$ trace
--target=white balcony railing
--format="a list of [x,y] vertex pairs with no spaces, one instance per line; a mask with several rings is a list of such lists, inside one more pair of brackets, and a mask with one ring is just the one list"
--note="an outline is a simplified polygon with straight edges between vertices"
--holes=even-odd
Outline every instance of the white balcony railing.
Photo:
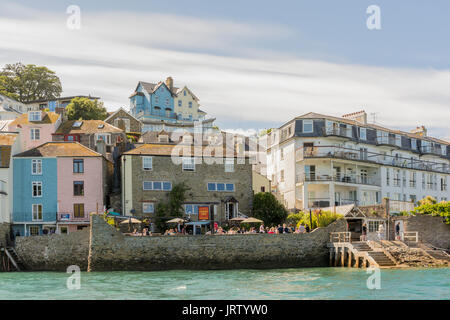
[[424,160],[406,158],[399,156],[394,156],[361,150],[341,147],[329,146],[318,146],[316,147],[301,147],[296,150],[296,161],[302,161],[309,158],[335,158],[349,160],[361,161],[410,169],[431,171],[450,174],[450,168],[448,164]]

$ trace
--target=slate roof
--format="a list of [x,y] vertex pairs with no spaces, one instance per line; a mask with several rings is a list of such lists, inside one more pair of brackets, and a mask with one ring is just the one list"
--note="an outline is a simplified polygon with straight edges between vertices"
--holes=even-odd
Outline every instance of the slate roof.
[[[104,121],[100,120],[70,120],[72,121],[67,121],[60,125],[55,134],[84,134],[105,133],[120,133],[124,131]],[[73,127],[73,124],[78,121],[83,123],[80,127]],[[99,129],[99,125],[103,125],[103,127]]]
[[77,142],[48,142],[39,146],[16,155],[13,157],[102,157],[102,155]]
[[428,140],[436,142],[441,144],[450,145],[450,142],[442,140],[437,138],[426,136],[421,136],[417,134],[412,133],[399,130],[391,129],[374,124],[369,123],[365,124],[357,121],[339,117],[325,115],[317,113],[311,112],[297,117],[293,120],[302,119],[326,119],[357,126],[370,128],[374,129],[407,136],[413,138],[423,140]]

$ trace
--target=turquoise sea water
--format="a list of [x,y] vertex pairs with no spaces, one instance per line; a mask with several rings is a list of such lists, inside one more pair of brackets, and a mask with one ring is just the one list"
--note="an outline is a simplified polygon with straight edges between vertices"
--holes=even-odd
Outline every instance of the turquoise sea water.
[[118,272],[105,272],[81,273],[81,288],[77,290],[68,290],[66,284],[69,274],[53,272],[0,273],[0,299],[165,299],[228,299],[232,300],[247,299],[411,299],[450,299],[450,268],[393,270],[381,270],[381,289],[368,289],[366,283],[370,275],[364,269],[338,268],[310,268],[306,269],[203,271]]

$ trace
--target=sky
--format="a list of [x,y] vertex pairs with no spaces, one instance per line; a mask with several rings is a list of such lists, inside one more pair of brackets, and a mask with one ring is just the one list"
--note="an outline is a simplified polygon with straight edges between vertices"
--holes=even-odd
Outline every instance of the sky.
[[[279,126],[296,116],[311,112],[337,116],[361,110],[368,112],[369,121],[392,128],[408,131],[420,125],[426,125],[429,135],[450,140],[450,25],[448,17],[450,1],[436,0],[432,2],[407,0],[276,1],[205,1],[201,0],[179,1],[63,1],[0,1],[0,65],[18,62],[48,66],[61,78],[64,95],[92,95],[101,97],[109,111],[129,106],[129,98],[139,81],[157,82],[173,76],[175,86],[187,85],[200,99],[201,109],[217,119],[216,123],[221,129],[248,132]],[[368,30],[366,22],[370,15],[366,11],[371,4],[380,7],[381,30]],[[71,16],[66,9],[72,4],[80,7],[80,29],[71,29],[66,26]]]

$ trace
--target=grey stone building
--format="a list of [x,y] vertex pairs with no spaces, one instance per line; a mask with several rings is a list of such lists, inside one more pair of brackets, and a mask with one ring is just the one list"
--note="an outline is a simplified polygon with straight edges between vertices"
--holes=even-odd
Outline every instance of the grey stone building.
[[142,124],[140,120],[139,120],[134,117],[129,113],[122,108],[119,108],[118,110],[110,114],[105,120],[105,122],[119,128],[123,129],[127,133],[140,133],[142,128]]
[[[175,185],[183,182],[190,188],[186,193],[186,200],[183,205],[185,215],[193,222],[208,224],[212,221],[222,224],[231,219],[242,215],[247,216],[251,215],[253,195],[252,186],[252,167],[248,158],[238,157],[235,153],[225,149],[211,151],[212,147],[198,147],[195,152],[193,147],[189,145],[145,144],[123,154],[121,158],[122,178],[122,211],[124,215],[129,215],[149,218],[154,221],[156,216],[156,209],[158,202],[167,202],[169,193]],[[221,160],[221,164],[214,161]],[[203,216],[206,210],[207,215]],[[195,157],[191,157],[194,153]]]

